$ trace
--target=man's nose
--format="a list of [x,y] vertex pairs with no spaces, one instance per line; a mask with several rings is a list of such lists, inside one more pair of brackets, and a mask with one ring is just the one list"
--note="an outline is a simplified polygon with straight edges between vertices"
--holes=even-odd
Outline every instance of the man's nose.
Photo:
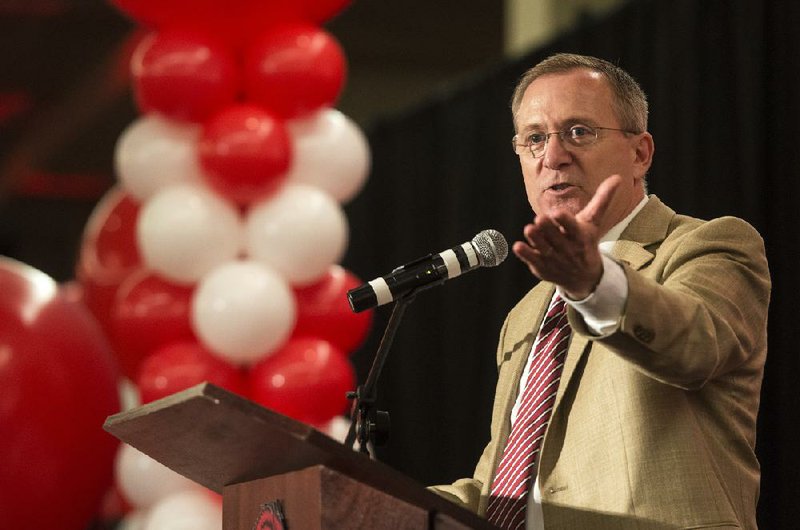
[[560,134],[552,134],[547,140],[543,157],[543,164],[550,169],[557,169],[572,161],[572,154],[565,146]]

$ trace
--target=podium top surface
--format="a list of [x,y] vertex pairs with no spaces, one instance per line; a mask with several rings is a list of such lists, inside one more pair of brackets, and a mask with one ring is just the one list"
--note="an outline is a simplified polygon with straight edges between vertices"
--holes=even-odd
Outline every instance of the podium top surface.
[[264,408],[253,402],[209,383],[204,383],[146,405],[110,416],[103,425],[105,430],[169,468],[220,494],[224,486],[290,472],[316,465],[323,465],[410,502],[447,515],[474,528],[495,528],[485,520],[427,490],[414,480],[383,464],[350,449],[310,426]]

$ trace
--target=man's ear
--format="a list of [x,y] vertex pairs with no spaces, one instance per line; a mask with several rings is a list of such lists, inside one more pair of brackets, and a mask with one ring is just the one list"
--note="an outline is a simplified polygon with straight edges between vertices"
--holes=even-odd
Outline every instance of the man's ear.
[[636,142],[634,152],[634,164],[638,169],[637,174],[643,178],[651,166],[655,148],[653,138],[649,131],[641,134]]

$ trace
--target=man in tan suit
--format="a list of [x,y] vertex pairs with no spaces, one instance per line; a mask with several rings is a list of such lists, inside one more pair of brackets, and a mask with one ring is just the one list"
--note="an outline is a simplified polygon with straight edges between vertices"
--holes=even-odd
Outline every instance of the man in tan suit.
[[511,518],[489,519],[504,527],[561,529],[604,528],[755,528],[760,472],[754,451],[756,419],[766,351],[766,323],[770,284],[763,243],[756,231],[742,220],[728,217],[707,222],[679,215],[646,192],[645,179],[655,149],[647,128],[647,101],[640,88],[628,74],[604,60],[561,53],[540,63],[522,77],[512,103],[516,133],[513,144],[519,157],[528,198],[537,218],[523,229],[524,239],[513,244],[513,251],[541,281],[509,314],[501,333],[497,356],[499,373],[489,442],[472,477],[432,489],[482,514],[492,511],[499,495],[495,475],[521,407],[524,388],[532,379],[533,346],[555,291],[567,302],[571,333],[544,433],[519,500],[522,522],[510,524]]

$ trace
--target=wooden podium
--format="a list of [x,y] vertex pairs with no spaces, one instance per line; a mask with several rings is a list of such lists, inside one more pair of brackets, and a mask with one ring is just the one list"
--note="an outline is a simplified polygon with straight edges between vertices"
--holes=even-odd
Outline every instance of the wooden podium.
[[410,529],[491,529],[496,528],[482,518],[427,490],[420,484],[385,465],[352,450],[311,427],[264,408],[244,398],[208,383],[204,383],[149,404],[109,417],[104,426],[105,430],[171,469],[204,486],[223,495],[223,530],[261,530],[265,510],[276,501],[280,504],[288,530]]

